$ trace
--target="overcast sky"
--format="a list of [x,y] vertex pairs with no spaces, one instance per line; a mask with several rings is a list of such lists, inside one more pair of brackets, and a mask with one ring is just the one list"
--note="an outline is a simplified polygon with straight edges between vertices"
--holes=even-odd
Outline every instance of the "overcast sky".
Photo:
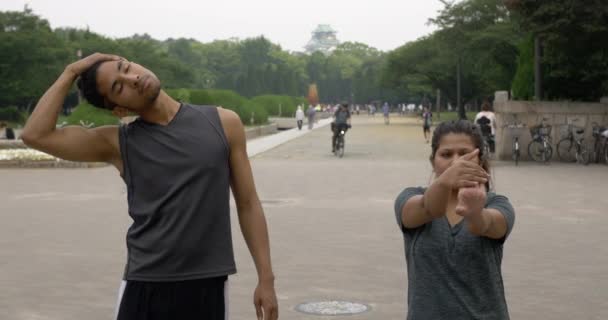
[[194,0],[173,0],[169,1],[149,0],[0,0],[0,10],[22,10],[26,3],[37,14],[48,20],[53,28],[65,26],[83,28],[89,27],[91,31],[115,38],[147,33],[156,39],[163,40],[170,38],[192,38],[204,42],[234,37],[245,38],[262,35],[287,50],[301,51],[318,24],[330,24],[337,32],[339,41],[358,41],[385,51],[391,50],[432,31],[435,27],[427,25],[427,20],[435,15],[442,6],[438,0],[383,0],[361,1],[321,0],[295,1],[289,0],[220,0],[216,1]]

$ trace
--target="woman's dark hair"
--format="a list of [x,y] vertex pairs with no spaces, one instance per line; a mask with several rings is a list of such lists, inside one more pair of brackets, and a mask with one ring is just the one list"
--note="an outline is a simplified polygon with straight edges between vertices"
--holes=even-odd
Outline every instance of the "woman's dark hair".
[[[444,136],[451,133],[456,134],[464,134],[470,137],[476,149],[479,149],[479,158],[481,167],[488,173],[490,173],[490,166],[488,158],[488,155],[484,154],[484,150],[483,146],[484,140],[479,126],[467,120],[456,120],[454,121],[448,121],[440,123],[434,130],[431,144],[432,152],[430,159],[431,163],[433,163],[441,140]],[[486,184],[487,190],[490,190],[490,183],[489,180]]]
[[110,109],[108,104],[106,100],[99,92],[97,88],[96,75],[97,77],[97,71],[103,60],[92,65],[91,67],[81,74],[77,82],[77,86],[81,93],[84,98],[91,104],[96,107],[104,109]]

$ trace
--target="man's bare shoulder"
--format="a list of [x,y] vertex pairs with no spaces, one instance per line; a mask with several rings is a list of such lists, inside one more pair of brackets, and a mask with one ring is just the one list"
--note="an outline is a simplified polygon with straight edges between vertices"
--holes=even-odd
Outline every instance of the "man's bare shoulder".
[[226,109],[221,107],[217,107],[218,113],[223,126],[226,133],[236,133],[243,130],[243,125],[241,120],[237,113],[229,109]]
[[224,108],[220,106],[217,108],[220,118],[222,122],[233,123],[241,123],[240,117],[239,117],[237,113],[232,110]]

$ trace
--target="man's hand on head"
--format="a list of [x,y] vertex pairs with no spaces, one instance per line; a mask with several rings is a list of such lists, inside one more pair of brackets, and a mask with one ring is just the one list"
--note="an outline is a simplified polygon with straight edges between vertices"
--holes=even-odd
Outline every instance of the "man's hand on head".
[[79,76],[96,63],[103,61],[115,61],[123,59],[119,56],[110,54],[94,53],[71,64],[66,67],[66,71],[70,72],[73,76],[75,78]]

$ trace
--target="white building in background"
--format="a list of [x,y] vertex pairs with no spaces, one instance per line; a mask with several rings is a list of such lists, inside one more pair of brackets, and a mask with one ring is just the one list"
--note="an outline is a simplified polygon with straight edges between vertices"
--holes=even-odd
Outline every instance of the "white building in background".
[[312,33],[312,37],[305,47],[304,46],[306,53],[310,54],[316,51],[319,51],[325,54],[328,54],[336,48],[340,43],[336,36],[337,31],[331,28],[331,26],[326,24],[320,24]]

